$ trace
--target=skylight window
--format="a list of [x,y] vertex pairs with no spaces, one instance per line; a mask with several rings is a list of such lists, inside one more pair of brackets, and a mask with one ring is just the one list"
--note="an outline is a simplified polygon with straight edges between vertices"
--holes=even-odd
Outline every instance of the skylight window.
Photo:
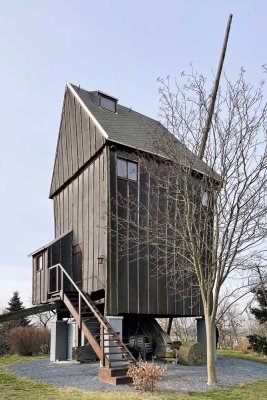
[[117,100],[113,98],[106,96],[100,93],[100,107],[106,110],[116,113],[117,109],[116,111]]

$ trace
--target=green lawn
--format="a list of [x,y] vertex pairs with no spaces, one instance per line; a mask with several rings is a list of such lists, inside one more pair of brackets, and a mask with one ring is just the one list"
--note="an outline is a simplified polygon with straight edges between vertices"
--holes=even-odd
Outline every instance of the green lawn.
[[217,350],[217,354],[220,356],[236,358],[241,359],[258,362],[262,363],[267,364],[267,356],[264,356],[253,353],[244,354],[240,352],[233,350]]
[[[261,400],[265,400],[267,391],[267,380],[261,381],[232,388],[214,390],[208,393],[203,393],[173,394],[165,393],[160,394],[156,393],[151,394],[135,392],[110,392],[106,393],[94,392],[88,392],[84,390],[64,389],[58,389],[50,385],[41,384],[37,382],[24,378],[15,377],[4,370],[4,366],[8,364],[23,361],[32,360],[32,357],[15,357],[0,358],[0,399],[11,400],[75,400],[79,399],[84,400],[143,400],[157,399],[168,400],[199,400],[203,399],[222,400],[252,400],[256,399]],[[257,394],[255,398],[255,393]]]

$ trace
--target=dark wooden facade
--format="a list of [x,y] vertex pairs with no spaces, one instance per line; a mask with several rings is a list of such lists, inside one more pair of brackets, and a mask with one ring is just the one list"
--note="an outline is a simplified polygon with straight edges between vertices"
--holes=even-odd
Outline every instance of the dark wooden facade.
[[[172,210],[172,218],[177,218],[176,208],[180,206],[177,200],[170,207],[170,199],[174,197],[162,192],[161,184],[155,181],[155,175],[160,174],[167,179],[168,175],[166,164],[124,146],[112,146],[109,153],[110,165],[109,219],[111,223],[109,230],[109,260],[107,302],[107,311],[110,315],[125,314],[148,314],[156,316],[200,316],[203,312],[199,296],[196,290],[188,288],[186,296],[186,275],[182,287],[180,283],[174,284],[175,278],[167,262],[176,262],[167,258],[167,254],[161,250],[166,246],[165,242],[152,246],[151,241],[146,237],[151,230],[157,230],[157,225],[161,225],[163,231],[168,229],[168,223],[163,221],[167,207]],[[123,179],[117,176],[117,158],[138,162],[138,181]],[[166,240],[172,242],[174,238],[170,237],[166,233]],[[149,168],[145,162],[147,157]],[[155,174],[151,172],[156,168]]]
[[[32,254],[33,262],[33,279],[32,302],[34,304],[41,304],[46,303],[48,299],[48,295],[50,287],[48,269],[54,265],[61,263],[70,274],[73,275],[72,247],[73,237],[72,232],[67,232],[62,236],[58,236],[55,240],[44,247],[38,250]],[[39,261],[41,258],[41,267],[40,269]]]
[[[42,251],[44,259],[44,267],[42,271],[36,271],[36,260],[40,252],[35,253],[33,259],[33,304],[46,303],[48,287],[47,268],[58,262],[67,267],[75,281],[83,291],[89,294],[100,289],[105,289],[105,311],[107,315],[138,314],[160,316],[202,316],[201,304],[196,293],[191,292],[189,297],[181,299],[169,282],[174,277],[158,273],[159,263],[167,263],[159,253],[148,246],[136,246],[135,254],[128,250],[134,247],[131,241],[136,240],[126,233],[135,230],[136,238],[146,234],[143,227],[150,223],[148,215],[142,210],[149,209],[149,213],[157,213],[158,208],[167,206],[161,201],[160,193],[155,195],[153,178],[142,166],[139,159],[142,155],[130,147],[116,144],[108,140],[100,126],[68,87],[65,95],[50,195],[54,202],[55,238],[64,237],[51,246],[46,246]],[[117,158],[135,161],[138,165],[138,179],[134,181],[117,177]],[[118,206],[118,197],[126,198],[135,199],[128,208]],[[104,264],[99,264],[97,258],[104,256]],[[126,239],[126,244],[119,243],[123,235]],[[118,218],[124,219],[125,224],[118,224]]]

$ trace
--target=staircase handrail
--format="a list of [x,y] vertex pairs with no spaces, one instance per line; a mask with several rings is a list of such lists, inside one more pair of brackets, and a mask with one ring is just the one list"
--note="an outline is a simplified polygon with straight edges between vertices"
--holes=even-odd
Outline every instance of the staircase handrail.
[[[98,313],[93,305],[88,300],[88,299],[77,285],[70,276],[67,272],[62,265],[63,264],[58,263],[50,267],[49,269],[51,269],[55,267],[59,267],[69,280],[72,285],[76,290],[81,297],[82,297],[85,302],[89,307],[94,314],[95,316],[101,324],[103,322],[101,318],[102,317],[99,317]],[[63,287],[63,279],[61,279],[61,287]]]
[[59,263],[49,267],[49,270],[56,267],[61,269],[62,274],[61,275],[61,288],[62,294],[64,293],[63,276],[64,273],[72,285],[83,299],[92,312],[99,322],[101,326],[103,326],[105,330],[106,328],[107,333],[109,333],[113,336],[120,342],[120,346],[127,350],[128,354],[132,360],[133,363],[137,363],[135,359],[127,347],[123,342],[122,339],[121,339],[107,320],[104,315],[100,314],[98,310],[92,302],[89,297],[86,296],[82,291],[76,284],[67,272],[62,265],[62,264]]

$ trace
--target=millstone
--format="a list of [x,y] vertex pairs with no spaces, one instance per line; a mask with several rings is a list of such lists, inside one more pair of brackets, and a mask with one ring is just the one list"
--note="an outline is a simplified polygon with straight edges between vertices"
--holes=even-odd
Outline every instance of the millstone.
[[183,343],[178,352],[178,356],[179,362],[182,365],[201,365],[206,364],[206,352],[205,348],[201,343],[195,342],[187,342]]

